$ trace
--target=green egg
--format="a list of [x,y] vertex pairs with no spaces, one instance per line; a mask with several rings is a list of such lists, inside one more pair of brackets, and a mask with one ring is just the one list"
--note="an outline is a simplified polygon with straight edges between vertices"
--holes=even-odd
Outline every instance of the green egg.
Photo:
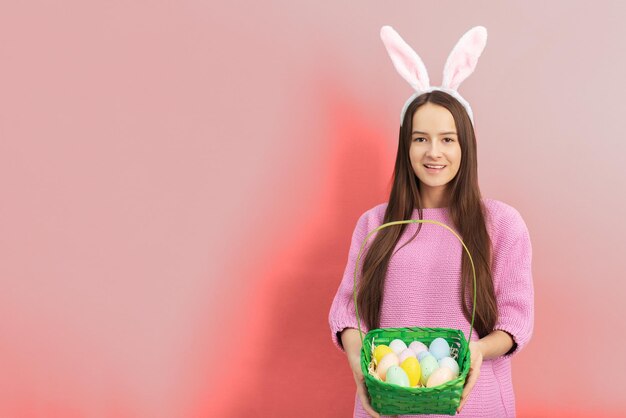
[[437,359],[431,355],[426,355],[420,363],[422,375],[421,376],[421,385],[425,386],[430,376],[439,366]]
[[409,387],[409,379],[406,373],[401,367],[393,365],[387,371],[386,378],[386,382],[400,386]]

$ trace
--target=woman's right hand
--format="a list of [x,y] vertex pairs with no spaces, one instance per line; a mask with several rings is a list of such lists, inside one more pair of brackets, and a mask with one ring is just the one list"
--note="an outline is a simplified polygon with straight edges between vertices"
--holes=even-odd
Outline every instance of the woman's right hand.
[[372,417],[379,418],[380,416],[372,407],[369,400],[369,397],[363,374],[361,370],[360,361],[360,356],[357,358],[349,358],[350,367],[351,367],[356,384],[357,388],[357,394],[365,411]]
[[349,362],[350,367],[353,373],[357,388],[357,394],[364,409],[371,417],[379,418],[380,416],[371,406],[368,393],[360,363],[361,340],[358,330],[353,328],[345,328],[341,333],[340,337]]

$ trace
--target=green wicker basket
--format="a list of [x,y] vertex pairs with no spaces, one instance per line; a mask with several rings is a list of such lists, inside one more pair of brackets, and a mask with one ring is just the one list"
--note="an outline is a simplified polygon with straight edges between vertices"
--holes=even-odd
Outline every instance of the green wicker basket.
[[[361,353],[361,367],[370,397],[373,409],[382,414],[390,415],[411,414],[441,414],[454,415],[460,403],[461,396],[470,365],[469,342],[471,338],[474,320],[476,296],[476,275],[473,261],[468,249],[457,233],[448,226],[438,221],[430,220],[411,219],[386,223],[376,228],[367,235],[362,245],[357,258],[354,276],[354,304],[362,344]],[[473,295],[473,308],[469,338],[466,340],[462,331],[457,329],[441,328],[425,328],[417,327],[372,329],[363,337],[357,303],[357,271],[362,251],[371,235],[377,231],[389,226],[407,223],[431,223],[444,227],[454,234],[463,246],[469,257],[474,278]],[[452,353],[459,365],[459,376],[455,379],[435,387],[403,387],[383,382],[369,373],[369,367],[372,357],[372,345],[388,344],[396,338],[403,340],[407,345],[414,340],[418,340],[428,345],[437,337],[442,337],[449,343]]]

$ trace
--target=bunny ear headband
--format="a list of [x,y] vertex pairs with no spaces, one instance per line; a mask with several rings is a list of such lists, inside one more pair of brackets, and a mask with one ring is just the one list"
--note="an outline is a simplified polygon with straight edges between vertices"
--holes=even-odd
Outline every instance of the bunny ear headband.
[[400,121],[401,126],[408,106],[418,95],[435,90],[441,90],[453,96],[464,106],[473,124],[474,124],[473,115],[470,105],[457,91],[459,86],[475,69],[478,59],[485,47],[487,38],[487,29],[481,26],[475,26],[463,35],[452,50],[444,66],[442,86],[430,86],[429,78],[425,65],[418,55],[400,36],[391,26],[383,26],[380,33],[382,40],[397,71],[416,91],[406,102],[403,108]]

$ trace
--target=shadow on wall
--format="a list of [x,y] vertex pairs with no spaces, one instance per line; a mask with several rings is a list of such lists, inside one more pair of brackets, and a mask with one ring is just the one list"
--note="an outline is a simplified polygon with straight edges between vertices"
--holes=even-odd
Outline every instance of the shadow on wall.
[[384,155],[391,149],[389,138],[384,138],[366,116],[360,113],[356,104],[346,102],[336,88],[329,88],[327,83],[323,88],[327,93],[322,104],[327,111],[331,124],[329,168],[326,184],[320,186],[326,191],[317,208],[311,208],[311,213],[326,214],[330,216],[317,216],[310,240],[302,245],[295,260],[275,260],[295,266],[286,277],[270,279],[284,285],[275,287],[271,299],[270,323],[265,325],[263,341],[253,344],[263,350],[258,381],[248,381],[239,402],[228,416],[239,417],[267,416],[276,417],[341,417],[352,416],[354,404],[355,384],[345,355],[332,345],[328,323],[329,309],[346,267],[352,232],[360,215],[368,209],[386,200],[394,163]]

